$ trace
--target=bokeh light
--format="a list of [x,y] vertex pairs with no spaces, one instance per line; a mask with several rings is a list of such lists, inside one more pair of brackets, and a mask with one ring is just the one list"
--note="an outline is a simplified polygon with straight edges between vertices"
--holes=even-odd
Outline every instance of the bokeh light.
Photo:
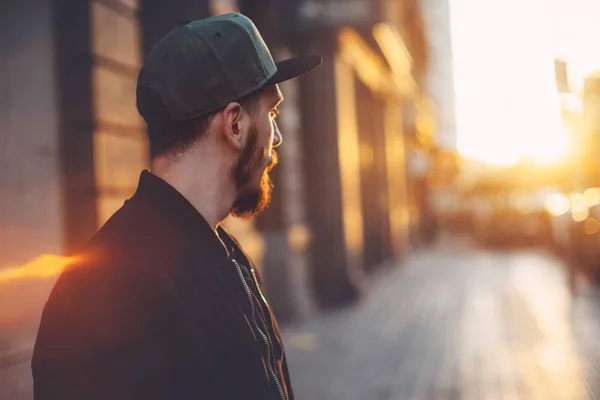
[[570,208],[570,203],[568,197],[562,194],[558,193],[553,194],[549,195],[546,201],[546,210],[552,215],[557,216],[562,215],[568,212]]

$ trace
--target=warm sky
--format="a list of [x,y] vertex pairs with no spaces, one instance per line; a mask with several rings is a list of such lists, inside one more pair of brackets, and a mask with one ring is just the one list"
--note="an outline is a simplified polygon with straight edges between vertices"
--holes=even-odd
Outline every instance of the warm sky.
[[542,162],[550,162],[559,158],[568,146],[568,138],[563,129],[560,118],[560,101],[555,89],[554,61],[556,57],[566,59],[570,64],[570,84],[576,89],[581,89],[582,77],[600,68],[600,52],[597,42],[600,37],[600,0],[450,0],[455,76],[458,141],[458,149],[464,155],[502,165],[516,162],[523,155]]

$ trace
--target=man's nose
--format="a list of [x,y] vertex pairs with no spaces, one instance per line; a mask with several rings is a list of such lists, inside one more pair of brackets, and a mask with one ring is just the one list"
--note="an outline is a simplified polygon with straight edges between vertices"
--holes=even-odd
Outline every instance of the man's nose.
[[281,145],[283,140],[282,135],[278,127],[278,125],[276,121],[274,119],[273,123],[274,131],[273,148],[277,147]]

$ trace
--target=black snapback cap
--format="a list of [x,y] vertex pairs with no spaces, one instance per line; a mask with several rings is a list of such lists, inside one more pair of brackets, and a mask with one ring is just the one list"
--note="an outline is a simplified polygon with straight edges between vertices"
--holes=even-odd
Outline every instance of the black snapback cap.
[[263,87],[283,82],[308,72],[319,66],[322,60],[317,56],[299,56],[275,63],[269,50],[257,29],[250,19],[239,13],[229,13],[196,21],[180,24],[157,43],[147,55],[138,77],[138,88],[147,87],[158,93],[171,119],[176,122],[180,122],[211,113]]

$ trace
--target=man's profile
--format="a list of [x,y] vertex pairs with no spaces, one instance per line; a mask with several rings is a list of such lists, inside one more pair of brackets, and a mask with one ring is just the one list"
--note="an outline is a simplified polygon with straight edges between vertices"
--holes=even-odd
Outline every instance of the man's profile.
[[320,64],[320,57],[302,56],[275,63],[254,24],[241,14],[233,13],[182,24],[165,36],[149,53],[138,77],[137,107],[148,126],[152,171],[142,171],[136,193],[115,213],[60,276],[45,306],[32,360],[35,400],[216,399],[293,399],[293,393],[278,326],[261,286],[261,277],[237,243],[219,224],[228,216],[249,217],[261,212],[268,204],[272,185],[268,174],[278,160],[274,149],[283,141],[276,122],[278,104],[284,99],[277,84],[312,70]]

